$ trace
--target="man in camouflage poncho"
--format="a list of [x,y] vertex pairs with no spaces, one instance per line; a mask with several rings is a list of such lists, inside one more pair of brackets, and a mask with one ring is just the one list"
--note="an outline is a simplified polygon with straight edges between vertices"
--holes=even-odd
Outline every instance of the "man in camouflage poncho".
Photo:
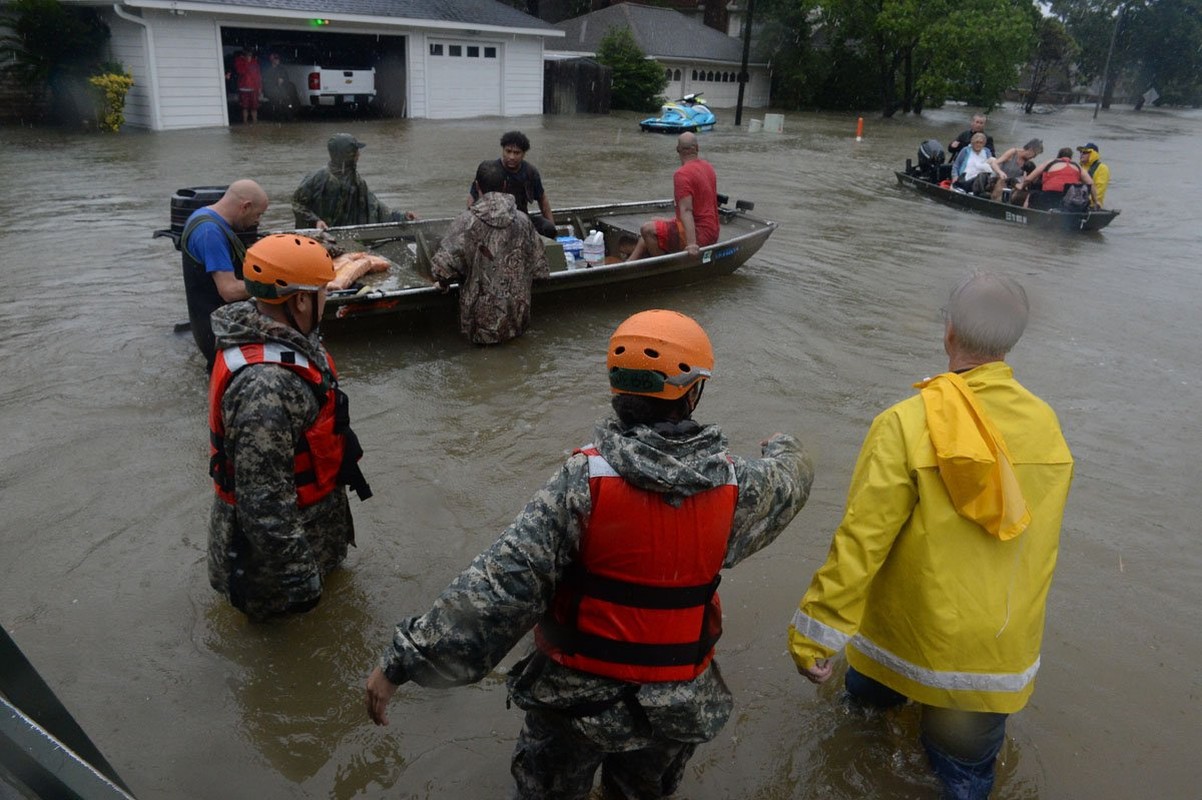
[[327,166],[308,175],[293,194],[292,207],[297,227],[325,229],[329,227],[378,223],[418,218],[411,212],[394,211],[377,199],[357,171],[360,150],[366,145],[350,134],[340,133],[332,136],[328,141],[329,162]]
[[245,285],[254,299],[223,306],[211,316],[218,350],[211,381],[210,402],[211,473],[217,489],[209,518],[208,569],[210,584],[253,620],[311,609],[320,599],[323,578],[341,564],[355,535],[345,485],[350,484],[364,500],[371,493],[355,462],[362,453],[347,418],[345,397],[338,388],[334,368],[319,339],[318,328],[325,301],[325,283],[335,275],[327,250],[310,238],[278,234],[259,241],[246,252]]
[[433,259],[432,276],[443,290],[452,282],[459,282],[459,318],[461,331],[475,344],[495,344],[520,336],[529,325],[532,280],[550,276],[543,245],[529,217],[519,211],[512,196],[504,192],[504,170],[498,161],[484,161],[478,167],[475,184],[480,197],[453,221]]
[[[697,745],[714,739],[732,713],[732,697],[712,656],[714,615],[719,634],[721,613],[715,592],[718,569],[732,566],[774,541],[805,503],[813,478],[812,466],[796,438],[776,433],[763,444],[760,460],[730,455],[719,427],[694,423],[690,417],[714,362],[708,339],[694,320],[672,311],[648,311],[627,319],[611,338],[608,358],[616,417],[597,424],[594,443],[571,456],[498,539],[443,591],[427,614],[402,620],[367,683],[367,709],[376,724],[387,724],[386,706],[400,684],[410,681],[435,688],[479,682],[534,627],[536,647],[508,673],[509,695],[527,713],[511,764],[519,799],[588,797],[600,766],[605,798],[660,798],[674,792]],[[608,617],[618,620],[588,669],[576,660],[601,637],[582,633],[589,618]],[[685,587],[675,575],[690,568],[702,550],[713,572]],[[565,645],[560,630],[574,612],[581,650]],[[679,625],[658,615],[688,613],[683,638],[662,637]],[[685,613],[676,593],[708,589],[704,600],[693,596]],[[688,646],[687,658],[674,660],[656,651]],[[614,630],[642,631],[642,638],[615,638]],[[611,569],[600,568],[597,551],[607,551]],[[614,579],[640,571],[641,582]],[[623,508],[623,496],[636,505]]]

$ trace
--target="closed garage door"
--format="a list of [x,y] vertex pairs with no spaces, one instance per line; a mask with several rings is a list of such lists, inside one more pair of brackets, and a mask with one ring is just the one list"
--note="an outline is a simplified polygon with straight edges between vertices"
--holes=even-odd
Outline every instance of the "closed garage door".
[[428,56],[428,116],[432,118],[459,118],[477,115],[498,115],[502,113],[501,51],[500,43],[471,40],[430,39]]

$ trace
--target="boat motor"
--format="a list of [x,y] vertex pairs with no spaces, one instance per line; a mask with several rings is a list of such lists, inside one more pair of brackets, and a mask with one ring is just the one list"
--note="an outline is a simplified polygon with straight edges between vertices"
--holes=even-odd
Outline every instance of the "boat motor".
[[923,179],[938,183],[939,168],[944,162],[945,156],[941,143],[934,139],[930,139],[923,142],[918,149],[918,173]]

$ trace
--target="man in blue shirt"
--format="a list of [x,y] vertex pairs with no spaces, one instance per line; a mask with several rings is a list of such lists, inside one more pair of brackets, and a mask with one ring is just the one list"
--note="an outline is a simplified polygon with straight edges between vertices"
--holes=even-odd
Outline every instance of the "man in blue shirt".
[[263,189],[253,180],[243,179],[233,183],[216,203],[197,210],[188,218],[181,236],[182,270],[191,329],[198,348],[206,360],[206,369],[211,371],[215,356],[214,337],[210,321],[210,314],[222,305],[249,298],[240,274],[247,246],[238,238],[238,232],[254,231],[268,206],[268,198]]

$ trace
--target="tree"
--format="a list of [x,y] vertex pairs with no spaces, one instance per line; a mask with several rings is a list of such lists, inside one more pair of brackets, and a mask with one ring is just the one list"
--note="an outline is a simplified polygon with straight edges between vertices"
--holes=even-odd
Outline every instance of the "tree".
[[646,58],[628,27],[611,29],[600,41],[597,52],[597,61],[612,68],[611,108],[639,111],[651,111],[664,102],[661,93],[668,84],[664,68],[656,60]]
[[83,107],[92,101],[90,90],[81,90],[84,80],[102,61],[111,33],[96,8],[65,7],[57,0],[14,0],[5,7],[0,17],[0,28],[8,31],[0,39],[0,60],[7,62],[2,68],[24,84],[37,105],[41,102],[48,91],[52,94],[59,112],[65,119],[78,120],[85,111]]
[[1202,106],[1202,0],[1159,0],[1153,3],[1134,9],[1129,18],[1130,40],[1127,57],[1134,63],[1132,71],[1137,94],[1152,86],[1160,93],[1158,104]]
[[1028,85],[1023,98],[1024,111],[1028,114],[1032,112],[1041,92],[1045,89],[1054,72],[1062,72],[1067,76],[1068,68],[1078,55],[1078,46],[1069,34],[1061,21],[1053,17],[1045,17],[1040,20],[1037,31],[1037,42],[1028,69]]

